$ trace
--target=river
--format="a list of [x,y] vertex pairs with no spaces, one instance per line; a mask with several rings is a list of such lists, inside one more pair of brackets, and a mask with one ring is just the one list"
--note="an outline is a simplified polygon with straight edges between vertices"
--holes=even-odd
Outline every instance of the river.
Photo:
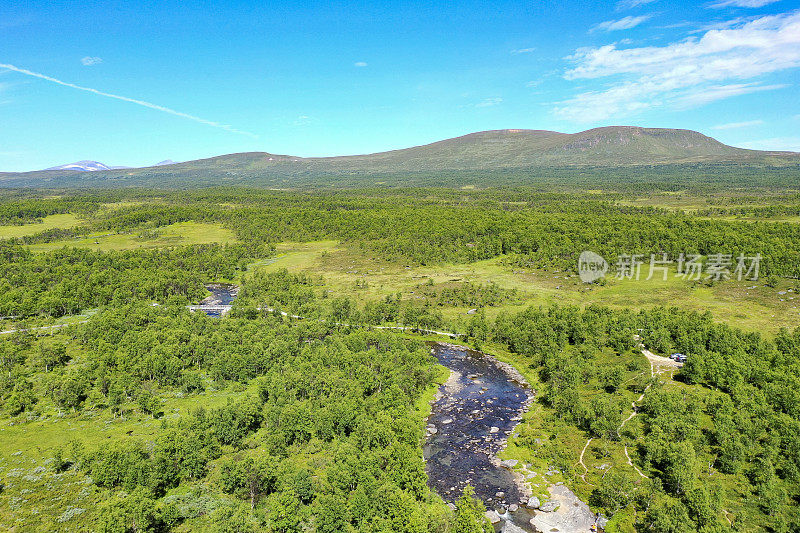
[[[238,294],[239,287],[231,284],[215,283],[206,285],[206,288],[211,294],[201,301],[199,305],[224,306],[230,306]],[[217,310],[205,310],[207,316],[219,318],[222,313]]]
[[428,435],[423,450],[430,487],[449,502],[455,502],[467,484],[474,487],[476,496],[484,502],[488,509],[496,509],[503,519],[504,531],[532,531],[529,524],[531,516],[523,507],[514,513],[505,512],[508,506],[526,501],[511,471],[501,466],[495,455],[504,448],[508,438],[533,396],[523,379],[511,369],[505,369],[490,356],[465,348],[442,343],[433,343],[432,352],[441,364],[451,370],[450,380],[441,387],[428,421]]

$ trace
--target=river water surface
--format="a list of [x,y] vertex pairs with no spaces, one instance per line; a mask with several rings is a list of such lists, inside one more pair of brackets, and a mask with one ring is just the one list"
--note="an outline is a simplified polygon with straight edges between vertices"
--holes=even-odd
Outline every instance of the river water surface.
[[[238,295],[239,287],[231,284],[214,283],[206,285],[206,288],[211,294],[201,301],[199,305],[229,306]],[[220,318],[221,312],[217,310],[205,310],[206,314],[211,317]]]
[[451,370],[451,376],[447,383],[441,386],[438,399],[432,404],[432,413],[428,421],[428,435],[423,449],[430,486],[448,502],[454,502],[468,484],[474,487],[476,496],[486,504],[487,508],[499,510],[505,522],[513,523],[516,527],[503,523],[506,531],[531,531],[529,524],[530,516],[524,509],[514,514],[502,513],[507,505],[518,504],[524,497],[511,471],[501,466],[495,455],[504,447],[508,437],[532,398],[532,394],[528,387],[503,369],[493,358],[466,348],[436,342],[432,347],[433,353],[442,365]]

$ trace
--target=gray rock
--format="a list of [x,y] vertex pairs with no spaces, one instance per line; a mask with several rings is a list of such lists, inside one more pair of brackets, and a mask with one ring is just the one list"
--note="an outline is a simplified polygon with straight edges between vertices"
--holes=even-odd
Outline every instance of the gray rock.
[[600,514],[598,518],[597,523],[600,528],[605,529],[608,523],[608,519],[605,515],[601,514]]
[[504,497],[505,495],[505,493],[501,491],[500,491],[495,494],[496,499],[497,498],[500,499]]
[[526,505],[527,509],[537,509],[539,508],[541,504],[539,498],[535,496],[532,496],[528,501]]
[[501,520],[501,519],[497,512],[496,512],[492,510],[489,510],[485,512],[486,519],[487,518],[490,522],[492,524],[498,524]]
[[517,512],[519,508],[520,507],[516,504],[512,504],[508,507],[508,511],[512,513]]
[[492,426],[489,432],[492,434],[499,432],[499,428],[494,426]]
[[501,462],[501,466],[508,469],[512,469],[518,464],[518,460],[512,459],[508,459],[510,460],[505,460]]
[[549,500],[541,505],[539,508],[542,512],[554,512],[560,505],[557,501]]

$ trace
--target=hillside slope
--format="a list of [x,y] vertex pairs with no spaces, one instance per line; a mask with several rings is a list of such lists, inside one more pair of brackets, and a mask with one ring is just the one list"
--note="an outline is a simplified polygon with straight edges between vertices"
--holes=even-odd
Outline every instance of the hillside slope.
[[[441,176],[456,173],[475,182],[475,171],[487,179],[487,172],[505,172],[516,170],[537,174],[556,169],[618,169],[622,167],[684,165],[752,165],[764,167],[799,167],[799,153],[755,151],[732,147],[691,130],[615,126],[594,129],[572,134],[541,130],[496,130],[474,133],[421,146],[372,154],[332,157],[308,158],[259,152],[230,154],[169,165],[133,169],[97,171],[90,174],[64,170],[53,170],[24,173],[0,173],[0,186],[131,186],[135,185],[166,186],[216,185],[233,182],[252,185],[321,186],[341,183],[344,176],[351,185],[357,182],[401,184],[396,177],[435,173]],[[425,184],[438,184],[430,178]]]

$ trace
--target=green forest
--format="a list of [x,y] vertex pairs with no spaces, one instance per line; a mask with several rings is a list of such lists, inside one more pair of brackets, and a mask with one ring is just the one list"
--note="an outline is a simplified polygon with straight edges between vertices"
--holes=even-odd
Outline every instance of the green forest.
[[[726,190],[621,188],[612,192],[548,192],[512,181],[487,189],[410,188],[271,190],[230,187],[184,190],[11,190],[0,193],[0,530],[17,531],[491,532],[484,505],[468,490],[451,506],[429,487],[422,450],[431,401],[450,373],[431,354],[429,341],[443,340],[478,349],[516,367],[536,395],[500,456],[541,471],[552,469],[592,510],[609,518],[605,531],[636,532],[798,531],[800,517],[800,195],[789,189]],[[717,253],[733,257],[729,272],[688,279],[670,262],[662,279],[647,280],[650,257],[675,257],[694,255],[707,273]],[[209,283],[234,284],[240,289],[229,312],[220,319],[187,309],[207,297]],[[578,257],[587,249],[609,262],[608,276],[585,284],[578,278]],[[641,280],[618,276],[617,257],[627,253],[644,257]],[[736,279],[736,256],[761,256],[759,275]],[[678,351],[689,358],[683,366],[657,362]]]

